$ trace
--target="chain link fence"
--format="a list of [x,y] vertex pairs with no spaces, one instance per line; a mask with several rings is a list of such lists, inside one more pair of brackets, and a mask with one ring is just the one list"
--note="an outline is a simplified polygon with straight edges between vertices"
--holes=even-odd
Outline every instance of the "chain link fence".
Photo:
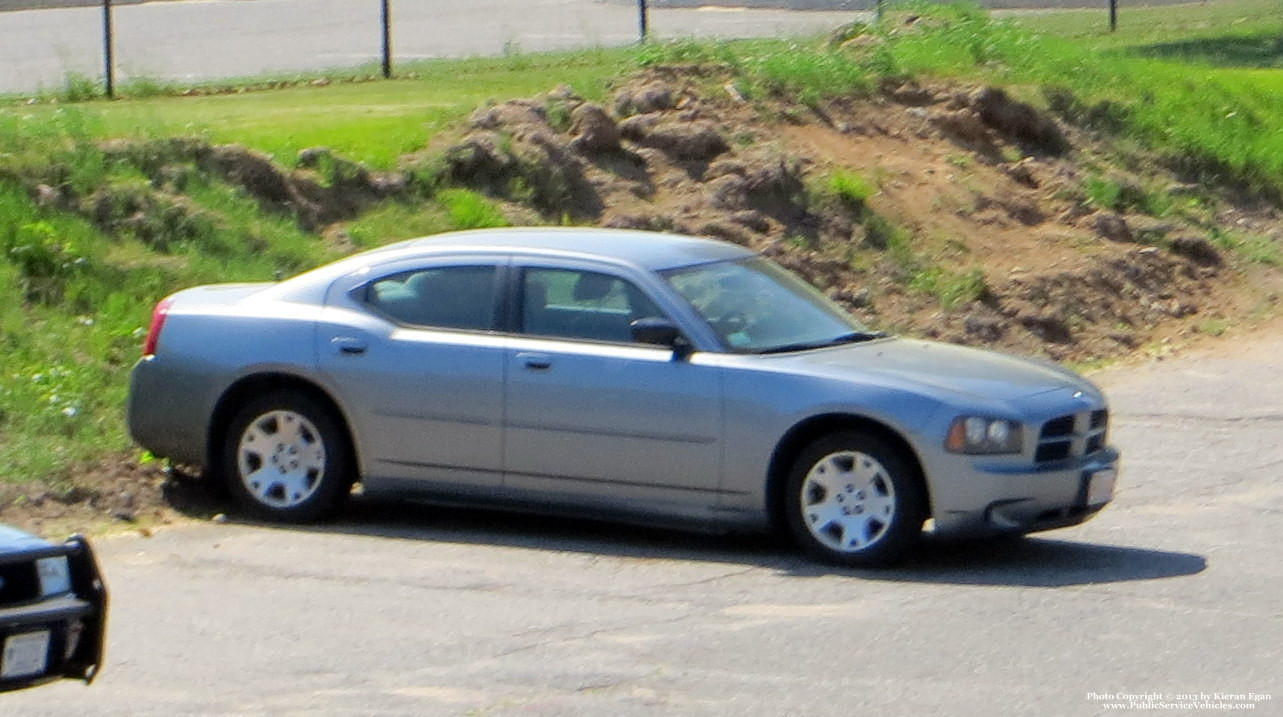
[[[64,90],[70,81],[104,83],[110,95],[116,79],[197,85],[222,79],[295,74],[367,67],[390,75],[398,64],[422,59],[627,45],[643,34],[662,39],[681,37],[732,38],[821,33],[853,20],[871,20],[881,0],[467,0],[221,0],[149,2],[141,0],[0,0],[0,93],[19,94]],[[986,7],[1092,7],[1101,10],[1102,23],[1113,0],[983,0]],[[1179,0],[1145,0],[1146,5]]]

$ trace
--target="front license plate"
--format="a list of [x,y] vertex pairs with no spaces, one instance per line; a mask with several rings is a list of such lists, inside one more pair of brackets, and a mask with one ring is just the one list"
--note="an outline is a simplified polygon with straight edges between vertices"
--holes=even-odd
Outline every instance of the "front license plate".
[[0,679],[23,677],[42,674],[46,671],[50,636],[49,630],[9,636],[5,641],[3,653],[0,657]]
[[1088,478],[1087,499],[1087,506],[1092,507],[1102,505],[1113,499],[1117,478],[1117,471],[1113,469],[1106,469],[1090,474]]

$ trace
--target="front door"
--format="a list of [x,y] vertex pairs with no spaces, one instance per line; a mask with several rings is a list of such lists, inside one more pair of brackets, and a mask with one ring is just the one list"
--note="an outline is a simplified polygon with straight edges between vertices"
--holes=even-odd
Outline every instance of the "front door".
[[532,266],[518,274],[518,332],[507,349],[508,383],[504,469],[506,486],[564,500],[639,508],[676,504],[712,506],[718,502],[721,481],[722,413],[720,369],[676,358],[670,348],[632,343],[629,323],[636,319],[663,315],[655,303],[630,280],[605,272]]

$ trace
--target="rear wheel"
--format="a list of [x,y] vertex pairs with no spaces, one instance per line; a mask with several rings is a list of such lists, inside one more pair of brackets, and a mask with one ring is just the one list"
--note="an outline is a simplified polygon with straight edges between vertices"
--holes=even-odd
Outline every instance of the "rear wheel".
[[294,390],[282,390],[252,399],[235,414],[225,439],[222,465],[227,484],[233,495],[247,512],[264,519],[288,522],[304,522],[318,519],[332,510],[349,493],[353,480],[351,453],[345,435],[329,410],[307,394]]
[[828,562],[846,566],[882,567],[892,564],[903,558],[920,536],[926,513],[926,501],[918,471],[898,450],[863,432],[845,431],[820,438],[802,451],[792,469],[786,487],[785,505],[789,529],[795,541],[808,552]]

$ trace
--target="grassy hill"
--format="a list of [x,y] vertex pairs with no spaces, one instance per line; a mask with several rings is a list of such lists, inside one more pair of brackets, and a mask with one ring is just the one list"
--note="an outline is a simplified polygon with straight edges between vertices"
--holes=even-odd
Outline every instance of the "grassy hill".
[[[32,493],[51,494],[59,505],[82,502],[98,474],[127,475],[147,458],[130,449],[121,418],[125,384],[153,303],[173,290],[200,283],[270,279],[405,236],[508,223],[615,224],[713,234],[767,250],[879,326],[1078,361],[1110,358],[1195,334],[1216,335],[1274,310],[1283,190],[1283,99],[1277,19],[1271,2],[1226,2],[1127,12],[1120,33],[1104,32],[1099,13],[1069,12],[995,21],[976,8],[918,6],[889,13],[883,25],[842,27],[830,37],[715,43],[686,42],[613,50],[423,63],[387,83],[340,76],[256,81],[241,87],[174,88],[136,84],[125,101],[98,101],[73,85],[66,94],[0,104],[0,438],[0,520],[15,520]],[[647,196],[587,155],[551,160],[522,139],[535,131],[570,140],[574,108],[600,101],[621,124],[637,111],[619,100],[656,85],[675,99],[656,116],[675,123],[693,111],[727,147],[718,161],[693,159],[640,134],[630,150],[644,159],[654,192]],[[507,164],[508,177],[480,177],[464,155],[481,147]],[[767,202],[726,195],[735,173],[773,188]],[[257,190],[247,168],[292,187],[294,200],[270,200]],[[490,131],[467,119],[480,107],[499,120]],[[1034,125],[1061,138],[1050,143],[1024,132]],[[1024,121],[989,117],[994,107]]]

